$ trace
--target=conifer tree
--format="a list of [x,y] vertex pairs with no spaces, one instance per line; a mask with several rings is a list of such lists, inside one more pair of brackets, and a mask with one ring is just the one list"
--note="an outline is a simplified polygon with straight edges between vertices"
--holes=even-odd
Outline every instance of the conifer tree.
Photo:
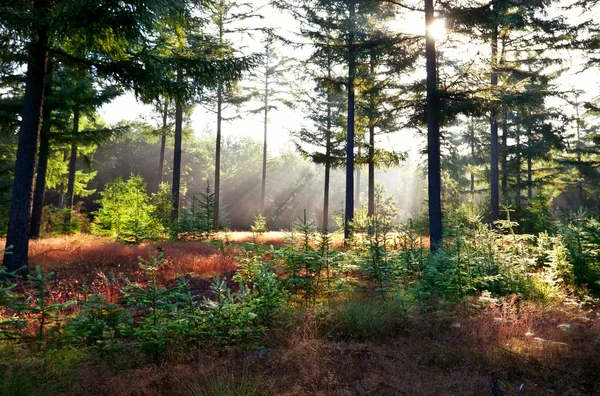
[[[99,73],[109,75],[119,82],[135,89],[145,86],[164,87],[164,65],[176,63],[196,77],[196,85],[208,85],[218,73],[232,78],[249,66],[252,60],[244,59],[237,61],[216,61],[203,56],[192,58],[173,57],[167,60],[147,49],[152,46],[158,18],[168,12],[192,18],[192,7],[207,5],[208,1],[193,3],[181,0],[153,1],[121,0],[111,2],[111,7],[101,1],[75,2],[64,0],[35,0],[31,3],[16,2],[5,8],[0,23],[3,28],[21,35],[27,43],[28,59],[22,121],[19,138],[6,246],[12,246],[12,254],[5,255],[4,264],[8,270],[26,270],[33,188],[33,179],[41,122],[48,54],[92,67]],[[172,91],[181,93],[183,87],[171,84]],[[69,42],[68,46],[59,44]]]
[[315,84],[314,89],[309,89],[302,93],[300,101],[302,109],[306,109],[306,114],[312,125],[300,129],[292,134],[299,140],[296,144],[297,150],[305,157],[317,164],[323,164],[325,168],[324,177],[324,187],[322,221],[322,230],[327,233],[329,221],[329,204],[331,169],[337,167],[343,167],[345,156],[343,145],[344,141],[342,117],[345,110],[345,103],[343,95],[343,91],[338,78],[334,74],[334,61],[332,47],[316,48],[305,66],[306,73],[312,81],[302,80],[308,86],[312,86],[311,82]]
[[259,80],[263,87],[257,87],[252,94],[255,98],[261,102],[260,106],[251,110],[251,114],[262,114],[263,118],[263,137],[261,191],[259,209],[261,213],[265,214],[266,184],[267,176],[268,138],[269,113],[279,110],[279,105],[292,106],[290,87],[287,77],[290,67],[291,58],[283,56],[276,50],[276,38],[272,31],[268,31],[266,35],[264,43],[264,52],[261,65],[252,74]]
[[[211,19],[215,29],[217,55],[221,60],[240,52],[240,48],[233,48],[233,42],[252,35],[261,29],[248,26],[249,22],[261,17],[258,13],[255,5],[249,2],[243,2],[228,0],[218,0],[214,5],[211,12]],[[239,85],[234,82],[221,79],[217,82],[216,90],[202,96],[202,101],[205,107],[216,114],[215,174],[214,179],[214,227],[218,229],[221,195],[221,160],[222,126],[223,122],[239,117],[239,115],[227,116],[226,114],[229,107],[236,108],[253,98],[254,93],[244,94]]]

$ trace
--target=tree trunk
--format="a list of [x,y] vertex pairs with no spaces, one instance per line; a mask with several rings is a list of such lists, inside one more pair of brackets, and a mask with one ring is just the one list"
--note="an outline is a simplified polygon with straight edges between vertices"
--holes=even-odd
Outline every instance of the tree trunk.
[[[219,84],[217,88],[217,129],[216,138],[215,161],[214,193],[214,206],[213,225],[214,229],[218,229],[219,225],[220,199],[220,185],[221,163],[222,116],[223,96],[223,85],[219,78]],[[224,45],[224,2],[221,0],[219,10],[220,10],[219,17],[219,44]]]
[[[441,198],[441,169],[440,146],[439,115],[440,105],[439,96],[437,90],[437,75],[435,38],[429,32],[426,36],[426,58],[427,80],[427,111],[428,133],[428,188],[429,210],[430,240],[430,247],[433,252],[442,248],[442,221]],[[432,25],[434,21],[434,11],[433,0],[425,0],[425,6],[426,26],[428,27]]]
[[[360,210],[361,208],[361,200],[360,196],[361,192],[361,167],[359,166],[355,166],[355,172],[356,176],[355,185],[355,202],[354,206],[356,210]],[[359,142],[358,147],[357,157],[360,161],[360,158],[362,154],[361,144]]]
[[375,214],[375,161],[374,157],[375,149],[374,145],[375,143],[375,127],[370,125],[369,130],[369,141],[368,164],[368,216],[372,218]]
[[[499,219],[499,160],[497,111],[493,109],[490,115],[490,144],[491,150],[490,163],[491,176],[490,174],[491,210],[491,221],[492,227],[495,227],[494,222]],[[492,52],[491,57],[491,85],[494,89],[498,84],[498,76],[496,70],[497,66],[498,48],[498,30],[496,26],[492,33],[491,48]]]
[[65,224],[69,224],[71,221],[71,212],[73,208],[74,202],[74,188],[76,172],[77,148],[77,135],[79,131],[79,127],[80,113],[78,109],[75,109],[73,117],[73,140],[71,144],[71,148],[68,169],[68,173],[67,196],[66,202],[68,211],[67,212],[64,220]]
[[529,200],[531,200],[533,193],[533,185],[532,164],[532,159],[531,155],[528,154],[527,159],[527,196]]
[[20,270],[22,274],[28,273],[28,252],[33,191],[34,173],[36,165],[36,157],[41,123],[47,62],[48,56],[47,48],[48,40],[48,28],[45,22],[40,22],[48,13],[50,6],[50,0],[34,0],[34,13],[40,16],[33,25],[34,33],[30,44],[25,86],[23,114],[19,133],[17,154],[15,166],[9,219],[6,242],[6,247],[12,247],[9,254],[4,255],[3,263],[8,271]]
[[505,103],[502,106],[502,134],[501,141],[502,139],[501,152],[502,178],[501,181],[501,195],[504,202],[508,203],[508,135],[509,131],[508,122],[508,107]]
[[159,187],[163,182],[165,150],[166,144],[167,128],[168,106],[168,101],[165,96],[165,102],[163,110],[163,120],[161,138],[160,148],[159,163],[159,168],[158,172],[159,176]]
[[354,88],[356,67],[353,27],[355,22],[354,20],[356,11],[354,1],[350,1],[349,10],[349,15],[351,27],[347,45],[349,53],[348,64],[348,81],[347,90],[348,94],[347,125],[346,152],[346,180],[345,203],[344,237],[347,242],[350,235],[350,225],[354,216],[354,182],[353,178],[354,168],[354,148],[355,96]]
[[[44,202],[49,151],[49,147],[52,107],[46,100],[43,107],[42,122],[40,137],[40,144],[37,164],[36,179],[33,201],[33,205],[31,221],[31,238],[37,239],[40,235]],[[52,85],[53,63],[50,59],[47,63],[47,75],[45,85],[45,96],[48,97],[52,96]]]
[[323,232],[328,233],[329,204],[329,195],[330,179],[331,157],[331,96],[328,92],[327,99],[326,143],[325,173],[324,188],[323,218]]
[[266,55],[265,60],[266,64],[265,71],[264,102],[264,126],[263,149],[262,174],[261,183],[261,193],[260,210],[264,215],[265,201],[266,188],[267,154],[267,138],[268,118],[269,88],[268,90],[269,78],[269,48],[267,45],[266,51]]
[[221,136],[222,132],[221,128],[222,122],[222,104],[223,100],[222,95],[222,86],[219,85],[217,93],[217,131],[216,140],[215,163],[214,199],[214,223],[213,225],[216,230],[219,226],[220,194],[220,179],[221,157]]
[[[368,166],[368,216],[372,218],[375,214],[375,122],[374,115],[376,106],[374,102],[373,93],[371,93],[369,99],[369,108],[371,115],[369,118],[369,131]],[[373,52],[370,55],[369,70],[371,77],[374,78],[375,74],[376,58]],[[372,233],[371,229],[368,233]]]
[[[183,112],[183,99],[177,96],[176,101],[175,124],[174,148],[173,171],[172,195],[173,199],[173,209],[171,215],[172,221],[177,221],[179,217],[181,170],[182,148],[182,134]],[[183,75],[180,68],[177,72],[177,83],[183,83]]]
[[[474,169],[476,162],[475,140],[475,129],[472,124],[469,127],[471,135],[470,137],[471,151],[471,165]],[[475,192],[475,175],[473,171],[473,169],[470,173],[470,193],[472,198],[474,198]]]
[[[61,181],[58,188],[59,195],[58,200],[58,208],[60,209],[64,209],[65,205],[65,187],[64,182]],[[68,152],[65,150],[62,151],[63,157],[63,162],[66,162],[68,159]]]
[[520,130],[517,125],[516,132],[516,166],[517,170],[516,177],[517,175],[516,184],[516,189],[517,193],[516,198],[516,207],[517,213],[520,213],[521,205],[521,151],[520,134]]

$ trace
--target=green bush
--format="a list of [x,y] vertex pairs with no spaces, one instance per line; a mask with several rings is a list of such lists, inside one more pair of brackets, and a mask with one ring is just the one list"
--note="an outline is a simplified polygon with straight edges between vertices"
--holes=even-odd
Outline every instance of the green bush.
[[214,223],[215,196],[211,189],[209,180],[207,179],[206,190],[198,195],[192,196],[190,205],[183,207],[180,212],[178,221],[175,226],[177,233],[177,237],[184,239],[189,239],[193,240],[202,239],[210,239],[217,230]]
[[150,198],[146,192],[146,184],[141,176],[132,175],[126,182],[116,179],[110,182],[101,194],[101,199],[97,201],[101,206],[94,214],[95,218],[92,228],[93,232],[102,235],[108,235],[124,242],[135,243],[148,239],[155,239],[165,231],[160,219],[156,217],[157,207],[150,203]]

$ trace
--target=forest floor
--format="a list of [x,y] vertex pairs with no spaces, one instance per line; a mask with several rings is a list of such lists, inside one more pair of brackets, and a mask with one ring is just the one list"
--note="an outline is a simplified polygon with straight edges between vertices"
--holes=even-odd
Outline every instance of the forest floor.
[[[63,381],[60,393],[71,395],[223,395],[246,394],[301,395],[500,395],[492,391],[491,378],[495,377],[506,395],[514,395],[523,386],[522,395],[600,395],[600,306],[567,300],[544,306],[509,297],[502,302],[482,308],[472,300],[463,305],[418,312],[412,311],[396,316],[380,300],[353,298],[324,302],[325,308],[299,306],[288,308],[269,330],[260,349],[238,351],[200,352],[195,356],[172,356],[160,365],[149,364],[142,354],[131,353],[114,359],[74,358],[68,353],[59,354],[54,363],[56,376],[45,378],[49,382]],[[230,280],[237,267],[235,258],[242,244],[251,240],[251,233],[229,233],[229,244],[182,242],[145,243],[135,246],[122,245],[103,238],[87,236],[49,238],[32,241],[30,248],[30,264],[56,273],[50,294],[54,300],[81,299],[86,293],[97,292],[105,295],[109,301],[118,302],[124,277],[134,281],[143,276],[138,266],[138,256],[147,257],[147,251],[159,245],[164,249],[168,266],[160,271],[161,282],[168,284],[185,274],[195,295],[208,296],[211,279],[222,275]],[[363,334],[346,335],[343,328],[324,324],[323,317],[334,311],[345,312],[346,317],[362,322]],[[0,361],[0,386],[30,373],[18,371],[31,366]],[[286,233],[266,233],[257,242],[268,245],[281,245]],[[78,362],[69,366],[69,359]]]

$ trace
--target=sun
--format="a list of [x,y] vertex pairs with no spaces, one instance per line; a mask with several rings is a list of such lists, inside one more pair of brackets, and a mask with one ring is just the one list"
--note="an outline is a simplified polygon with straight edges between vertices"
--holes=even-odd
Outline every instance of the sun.
[[438,40],[444,38],[446,34],[446,21],[443,19],[435,19],[433,23],[427,28],[428,32],[434,39]]

